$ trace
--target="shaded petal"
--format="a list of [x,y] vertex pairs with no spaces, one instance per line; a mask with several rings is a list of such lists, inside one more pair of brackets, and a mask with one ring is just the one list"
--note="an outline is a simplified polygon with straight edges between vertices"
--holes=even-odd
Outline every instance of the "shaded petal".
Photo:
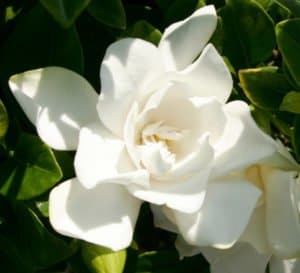
[[150,205],[153,216],[154,226],[159,228],[164,229],[171,232],[177,233],[178,230],[177,229],[176,225],[174,225],[172,218],[173,217],[172,213],[173,212],[164,206],[160,206],[152,204]]
[[168,70],[181,70],[193,62],[193,61],[199,54],[212,35],[217,25],[217,16],[214,8],[212,5],[206,6],[197,10],[189,17],[182,21],[177,22],[169,26],[164,32],[158,47],[162,53],[163,59]]
[[230,96],[233,85],[232,78],[230,72],[222,58],[212,44],[208,44],[203,51],[197,60],[180,73],[179,74],[184,77],[181,80],[190,85],[190,87],[194,93],[201,97],[214,97],[220,102],[224,104]]
[[255,207],[256,203],[260,194],[260,190],[256,187],[249,183],[242,181],[235,180],[208,184],[205,199],[203,205],[198,212],[188,214],[177,211],[173,211],[176,222],[181,234],[189,244],[201,246],[213,246],[219,248],[227,248],[232,246],[238,239],[244,230],[248,223],[252,212]]
[[124,142],[113,135],[99,122],[91,124],[81,129],[80,133],[79,142],[74,164],[77,177],[84,187],[88,188],[92,188],[100,183],[105,183],[109,182],[125,184],[132,183],[136,183],[143,186],[149,186],[149,173],[145,170],[137,170],[131,161],[127,153]]
[[212,144],[216,142],[222,135],[226,121],[226,117],[223,108],[222,104],[212,97],[208,98],[198,97],[191,91],[188,85],[182,82],[177,82],[171,84],[166,88],[154,93],[147,102],[137,122],[139,127],[136,131],[145,126],[145,124],[163,121],[166,125],[179,129],[177,130],[183,134],[181,139],[174,141],[169,141],[176,156],[177,160],[194,151],[198,140],[201,137],[205,134],[209,134],[209,142]]
[[224,132],[219,141],[213,146],[216,152],[214,170],[212,173],[214,177],[226,175],[230,172],[239,170],[251,165],[251,164],[255,164],[267,157],[274,154],[277,150],[275,141],[269,136],[264,133],[256,124],[251,115],[248,105],[241,101],[234,101],[224,106],[224,110],[228,118]]
[[212,248],[202,248],[202,253],[209,262],[211,266],[210,267],[211,273],[265,273],[266,268],[269,260],[269,255],[264,255],[260,254],[252,247],[248,244],[244,243],[239,243],[234,246],[228,249],[224,250],[220,250]]
[[82,126],[88,123],[93,122],[99,119],[96,111],[97,95],[93,88],[84,78],[72,71],[61,67],[48,67],[46,68],[33,70],[12,76],[9,81],[9,85],[15,97],[32,123],[36,125],[39,134],[43,141],[53,148],[60,150],[74,150],[77,148],[79,131]]
[[275,143],[277,152],[269,157],[261,161],[261,163],[274,168],[278,168],[282,170],[290,170],[294,171],[296,170],[300,171],[300,166],[292,156],[287,147],[278,139],[277,138]]
[[175,246],[178,252],[181,259],[185,257],[190,257],[198,254],[201,253],[203,247],[195,246],[189,244],[185,241],[183,237],[179,235],[176,239],[175,244]]
[[141,202],[129,194],[123,186],[116,184],[103,184],[99,185],[92,190],[88,190],[82,187],[78,180],[75,178],[62,183],[51,191],[49,202],[49,209],[50,221],[55,230],[62,234],[84,240],[96,244],[111,248],[116,251],[128,247],[131,242],[134,228]]
[[119,136],[123,136],[123,127],[128,113],[134,100],[137,101],[151,92],[154,87],[150,85],[165,72],[158,49],[151,43],[138,39],[127,38],[118,41],[109,46],[107,50],[102,63],[100,72],[101,84],[101,93],[98,104],[98,111],[101,119],[106,127],[110,129],[114,133]]
[[[210,164],[213,158],[213,152],[211,148],[208,144],[207,138],[204,137],[199,143],[197,149],[186,161],[186,168],[180,166],[172,172],[170,172],[170,176],[167,175],[162,181],[151,181],[151,189],[146,189],[133,184],[128,186],[129,191],[135,196],[143,200],[159,205],[165,205],[170,208],[189,213],[194,212],[200,208],[203,202],[205,195],[205,191],[211,167]],[[185,178],[189,174],[190,178]]]
[[274,256],[273,256],[270,261],[269,268],[270,268],[269,271],[271,273],[296,273],[300,272],[300,259],[292,259],[286,260],[280,259]]
[[253,212],[250,220],[244,232],[240,238],[239,241],[246,242],[250,243],[259,253],[270,253],[272,252],[269,246],[266,229],[265,218],[265,206],[261,206],[256,208]]
[[300,190],[300,184],[295,178],[296,172],[288,172],[274,169],[273,171],[268,173],[268,175],[264,177],[266,197],[266,220],[268,239],[274,254],[280,257],[287,258],[293,258],[300,255],[300,229],[299,212]]

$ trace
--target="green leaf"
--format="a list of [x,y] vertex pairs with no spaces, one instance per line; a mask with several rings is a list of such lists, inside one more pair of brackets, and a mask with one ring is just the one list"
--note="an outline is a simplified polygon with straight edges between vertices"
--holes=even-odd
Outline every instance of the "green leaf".
[[126,259],[126,250],[123,250],[115,252],[111,250],[104,247],[91,244],[83,242],[82,245],[82,253],[83,259],[85,263],[92,273],[122,273],[125,265]]
[[278,110],[283,98],[286,93],[292,89],[289,83],[283,74],[278,72],[278,67],[263,67],[259,68],[239,70],[239,78],[244,92],[248,99],[255,105],[262,108],[269,110]]
[[288,112],[300,114],[300,93],[298,92],[292,91],[285,95],[279,109],[282,111],[288,111]]
[[[24,12],[15,19],[15,26],[12,31],[7,40],[0,44],[0,58],[1,62],[0,71],[0,77],[5,83],[11,75],[23,72],[27,70],[48,66],[62,66],[70,69],[82,74],[83,70],[83,57],[80,42],[76,31],[74,27],[67,29],[62,29],[59,25],[55,23],[42,6],[37,4],[31,10]],[[27,34],[30,33],[30,39]]]
[[40,0],[41,3],[45,8],[53,17],[54,19],[64,27],[69,27],[73,24],[76,19],[87,6],[89,4],[90,0],[70,0],[72,1],[66,0]]
[[[0,239],[1,248],[0,251],[0,259],[5,257],[10,270],[4,272],[15,272],[32,273],[56,264],[64,260],[73,254],[75,249],[64,241],[48,231],[33,211],[18,203],[12,205],[0,197],[0,215],[2,219]],[[3,269],[2,263],[0,268]]]
[[264,11],[262,7],[252,0],[228,0],[226,6],[220,10],[220,15],[223,20],[224,39],[223,50],[224,55],[227,56],[236,69],[250,67],[266,60],[272,55],[272,51],[275,47],[276,43],[273,22],[270,16]]
[[169,250],[165,250],[145,252],[139,255],[137,266],[137,273],[166,273],[170,272],[175,273],[181,273],[194,272],[209,273],[209,267],[207,263],[204,258],[200,255],[196,255],[192,257],[187,257],[182,260],[179,259],[177,251],[174,249]]
[[4,137],[6,134],[8,127],[8,117],[6,109],[2,101],[0,99],[0,139]]
[[293,131],[292,138],[291,138],[293,146],[296,156],[299,161],[300,157],[300,115],[296,115],[295,120],[294,118]]
[[49,217],[49,202],[47,201],[38,201],[37,203],[36,201],[36,206],[41,214],[45,217]]
[[166,24],[167,25],[184,19],[197,9],[203,5],[202,1],[196,0],[176,0],[171,2],[164,14],[164,20]]
[[1,193],[21,200],[30,199],[45,192],[55,185],[62,177],[62,173],[51,149],[38,138],[34,136],[26,134],[22,134],[20,137],[15,150],[11,158],[0,165],[0,179],[5,182],[1,189]]
[[300,88],[300,61],[299,63],[300,57],[300,19],[291,19],[293,20],[288,20],[281,22],[276,25],[276,35],[279,49],[283,57],[283,59],[291,75],[297,84]]
[[63,175],[62,179],[65,180],[72,178],[75,176],[74,165],[74,160],[73,156],[70,155],[69,152],[65,151],[60,151],[54,150],[53,152],[58,163],[61,169]]
[[271,125],[271,119],[268,113],[268,112],[265,111],[257,107],[254,107],[252,104],[251,109],[251,113],[258,126],[265,132],[270,135],[272,134]]
[[158,44],[161,38],[161,32],[145,20],[143,20],[136,22],[133,26],[129,27],[123,34],[122,37],[129,37],[140,38],[144,40],[148,41],[156,45]]
[[300,4],[299,0],[276,0],[276,2],[277,2],[286,8],[294,15],[297,17],[300,17]]
[[92,0],[89,6],[88,7],[88,12],[96,19],[100,22],[106,25],[114,28],[125,29],[126,27],[126,16],[124,8],[122,3],[121,0]]

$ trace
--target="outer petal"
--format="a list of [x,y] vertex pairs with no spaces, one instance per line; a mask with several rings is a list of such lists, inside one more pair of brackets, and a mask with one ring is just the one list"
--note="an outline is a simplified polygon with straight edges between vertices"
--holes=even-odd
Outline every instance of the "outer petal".
[[127,153],[124,142],[113,135],[99,122],[84,127],[80,132],[79,143],[75,159],[75,168],[78,179],[86,188],[92,188],[98,184],[110,182],[126,184],[131,183],[135,183],[143,186],[149,186],[149,176],[147,170],[137,170],[132,163]]
[[152,91],[151,84],[163,74],[164,70],[159,51],[153,44],[139,39],[135,39],[127,38],[113,43],[107,50],[102,63],[100,72],[101,84],[101,93],[98,104],[98,111],[101,119],[107,128],[117,135],[122,136],[125,119],[134,100],[137,101]]
[[300,166],[292,156],[289,151],[287,147],[283,145],[283,144],[278,138],[276,141],[276,148],[277,152],[269,157],[263,160],[262,163],[263,164],[274,168],[278,168],[282,170],[290,170],[295,171],[295,170],[299,171],[300,170]]
[[300,229],[299,212],[300,190],[300,184],[295,178],[296,173],[277,170],[275,168],[266,178],[264,176],[266,197],[266,219],[268,239],[275,255],[285,258],[291,258],[299,256],[300,252]]
[[204,49],[198,59],[184,70],[178,74],[184,77],[179,80],[184,80],[188,84],[195,94],[201,97],[210,97],[214,96],[219,101],[224,104],[230,96],[233,84],[232,79],[230,72],[222,58],[212,44],[208,44]]
[[212,248],[202,248],[202,253],[210,263],[211,267],[211,273],[265,273],[265,272],[269,258],[269,255],[264,255],[260,254],[253,248],[249,244],[243,243],[239,243],[229,249],[223,250],[219,250]]
[[173,212],[176,222],[181,234],[189,244],[201,246],[213,246],[219,248],[227,248],[232,246],[238,239],[247,225],[260,193],[260,192],[256,187],[249,183],[242,181],[234,180],[236,181],[229,181],[209,184],[203,206],[201,208],[198,212],[189,214],[176,211]]
[[119,250],[125,248],[130,245],[135,224],[138,214],[141,202],[130,195],[123,186],[115,184],[102,184],[91,190],[84,189],[77,179],[71,179],[61,184],[52,190],[49,201],[50,222],[56,231],[67,236],[78,238],[92,243],[102,245],[110,248],[114,250]]
[[72,71],[59,67],[48,67],[46,68],[29,71],[12,76],[9,81],[9,85],[14,95],[23,109],[27,116],[37,127],[38,132],[43,141],[55,149],[64,150],[75,150],[77,147],[80,127],[90,122],[96,121],[98,118],[96,109],[97,95],[93,88],[84,78]]
[[173,24],[165,30],[159,44],[159,48],[161,52],[166,66],[168,70],[180,70],[192,63],[195,58],[199,55],[204,46],[209,40],[215,29],[217,24],[217,17],[216,12],[213,6],[206,6],[194,12],[191,16],[184,20]]
[[270,266],[269,272],[272,273],[296,273],[300,272],[300,259],[296,259],[284,260],[278,258],[274,256],[273,256],[270,261]]
[[269,246],[266,229],[265,216],[265,206],[261,206],[257,208],[256,208],[252,214],[251,218],[244,232],[238,241],[247,242],[253,246],[258,252],[262,254],[265,253],[272,253],[272,252]]
[[196,246],[190,245],[185,241],[183,237],[179,235],[176,239],[175,244],[175,246],[178,252],[181,259],[185,257],[190,257],[198,254],[202,252],[203,247]]
[[213,175],[215,177],[226,175],[230,172],[239,170],[256,163],[265,158],[275,153],[277,149],[275,141],[270,137],[260,130],[251,116],[249,108],[247,104],[241,101],[234,101],[224,106],[224,110],[227,114],[228,119],[224,133],[218,142],[214,146],[216,153]]
[[175,224],[174,226],[173,219],[173,215],[171,211],[164,206],[159,206],[151,204],[151,210],[153,214],[153,219],[155,227],[161,228],[171,232],[175,233],[179,232]]

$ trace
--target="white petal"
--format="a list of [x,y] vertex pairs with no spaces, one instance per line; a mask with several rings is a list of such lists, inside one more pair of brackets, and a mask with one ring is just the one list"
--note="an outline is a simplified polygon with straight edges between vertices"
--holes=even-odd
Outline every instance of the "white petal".
[[287,147],[278,139],[276,139],[276,148],[277,152],[269,157],[263,160],[262,159],[262,164],[283,170],[300,170],[300,166],[292,156],[289,151]]
[[97,95],[93,88],[84,78],[72,71],[59,67],[48,67],[46,68],[33,70],[12,76],[9,81],[10,88],[29,119],[36,125],[39,134],[43,141],[53,148],[61,150],[73,150],[77,149],[79,131],[82,126],[88,123],[98,120],[97,110],[96,112]]
[[230,72],[222,58],[212,44],[208,44],[203,51],[197,60],[179,74],[184,77],[179,80],[183,80],[191,87],[195,94],[201,97],[214,97],[222,103],[225,103],[230,96],[233,84],[232,78]]
[[208,175],[206,170],[204,170],[193,177],[186,180],[176,183],[172,183],[172,180],[168,185],[168,181],[164,181],[163,183],[155,182],[151,181],[151,188],[148,190],[137,186],[134,184],[128,185],[129,191],[136,197],[154,204],[161,205],[165,205],[170,208],[189,213],[195,212],[202,204],[204,200],[205,196],[205,187],[207,180]]
[[202,140],[196,148],[197,150],[176,169],[168,175],[164,177],[164,180],[160,181],[151,180],[151,188],[146,189],[134,184],[127,186],[133,195],[143,200],[159,205],[165,205],[170,208],[189,213],[194,212],[199,209],[203,202],[205,195],[205,191],[211,167],[210,164],[213,158],[213,153],[211,148],[207,142],[207,138],[203,138]]
[[249,244],[243,243],[239,243],[229,249],[223,250],[219,250],[212,248],[202,248],[202,253],[209,262],[211,266],[211,273],[265,273],[266,268],[269,260],[269,255],[264,255],[260,254],[253,248]]
[[123,127],[128,113],[132,105],[133,101],[137,101],[152,91],[151,84],[164,73],[163,66],[158,49],[151,43],[138,39],[127,38],[113,43],[107,50],[102,63],[100,72],[101,84],[101,93],[98,104],[98,111],[101,119],[106,127],[119,136],[123,136]]
[[265,218],[265,206],[262,205],[254,210],[252,214],[251,218],[244,232],[240,238],[239,241],[246,242],[250,243],[258,252],[262,254],[265,253],[270,253],[272,252],[269,246],[266,229]]
[[196,10],[191,16],[184,20],[170,25],[164,32],[158,47],[162,53],[166,67],[170,70],[181,70],[191,63],[199,54],[205,45],[209,40],[215,29],[217,24],[217,16],[214,7],[211,5]]
[[270,273],[299,273],[300,271],[300,259],[295,259],[283,260],[273,256],[270,261],[269,270]]
[[124,142],[113,135],[99,122],[91,124],[81,129],[80,133],[78,149],[75,158],[75,171],[80,182],[87,188],[93,188],[96,184],[110,182],[126,184],[131,183],[136,183],[142,186],[149,186],[149,176],[147,170],[136,170],[127,153]]
[[175,233],[178,231],[171,219],[172,217],[172,212],[164,206],[159,206],[152,204],[151,205],[151,210],[153,214],[153,216],[154,226]]
[[254,164],[267,157],[274,154],[277,150],[275,141],[261,130],[260,130],[251,116],[248,105],[241,101],[234,101],[224,106],[224,110],[227,115],[228,120],[227,121],[223,136],[220,139],[214,146],[216,153],[213,175],[214,177],[226,175],[230,172],[238,170]]
[[190,245],[185,241],[183,237],[179,235],[176,240],[175,242],[175,246],[178,252],[181,259],[185,257],[190,257],[198,254],[201,253],[202,247]]
[[219,248],[227,248],[233,245],[238,239],[247,225],[260,193],[260,192],[256,187],[249,183],[242,181],[235,180],[208,184],[205,199],[203,205],[198,212],[189,214],[176,211],[174,211],[175,219],[181,234],[189,244],[201,246],[213,246]]
[[264,177],[266,197],[266,219],[268,239],[275,255],[285,258],[293,258],[300,255],[300,226],[299,213],[300,191],[300,183],[294,178],[296,173],[294,172],[287,172],[274,169],[268,176]]
[[214,97],[206,98],[196,97],[190,89],[188,85],[182,82],[176,82],[166,88],[154,93],[149,99],[139,117],[138,123],[139,128],[143,128],[150,123],[163,121],[166,125],[174,127],[181,131],[183,137],[177,141],[169,141],[172,145],[172,149],[176,155],[177,160],[182,158],[194,151],[199,138],[205,134],[209,134],[209,143],[215,143],[222,134],[226,120],[225,114],[221,104]]
[[56,231],[67,236],[73,237],[110,248],[116,251],[128,247],[131,242],[134,228],[141,202],[130,195],[123,186],[115,184],[102,184],[91,190],[84,189],[77,179],[71,179],[59,185],[51,191],[49,202],[49,208],[50,222]]

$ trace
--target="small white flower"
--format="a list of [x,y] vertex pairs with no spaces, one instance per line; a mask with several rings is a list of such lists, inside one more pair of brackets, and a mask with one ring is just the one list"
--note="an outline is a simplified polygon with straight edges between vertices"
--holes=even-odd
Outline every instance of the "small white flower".
[[249,166],[273,153],[275,147],[268,137],[257,128],[245,103],[238,101],[226,104],[232,88],[231,76],[222,58],[211,44],[206,45],[215,29],[217,22],[214,6],[207,6],[196,11],[184,21],[177,22],[166,29],[158,46],[139,39],[124,39],[116,42],[108,48],[101,66],[101,93],[99,100],[93,89],[81,76],[63,68],[51,67],[30,71],[13,76],[9,83],[13,93],[32,123],[36,125],[39,136],[54,149],[77,150],[75,161],[76,177],[57,186],[50,195],[50,220],[54,228],[61,233],[115,249],[125,248],[130,244],[135,223],[142,200],[158,205],[163,205],[174,212],[183,234],[189,233],[190,242],[197,238],[197,230],[189,231],[192,219],[180,220],[181,214],[188,214],[192,216],[200,210],[197,220],[203,230],[204,242],[209,245],[231,245],[237,240],[246,225],[261,191],[253,184],[241,179],[217,180],[230,172]]

